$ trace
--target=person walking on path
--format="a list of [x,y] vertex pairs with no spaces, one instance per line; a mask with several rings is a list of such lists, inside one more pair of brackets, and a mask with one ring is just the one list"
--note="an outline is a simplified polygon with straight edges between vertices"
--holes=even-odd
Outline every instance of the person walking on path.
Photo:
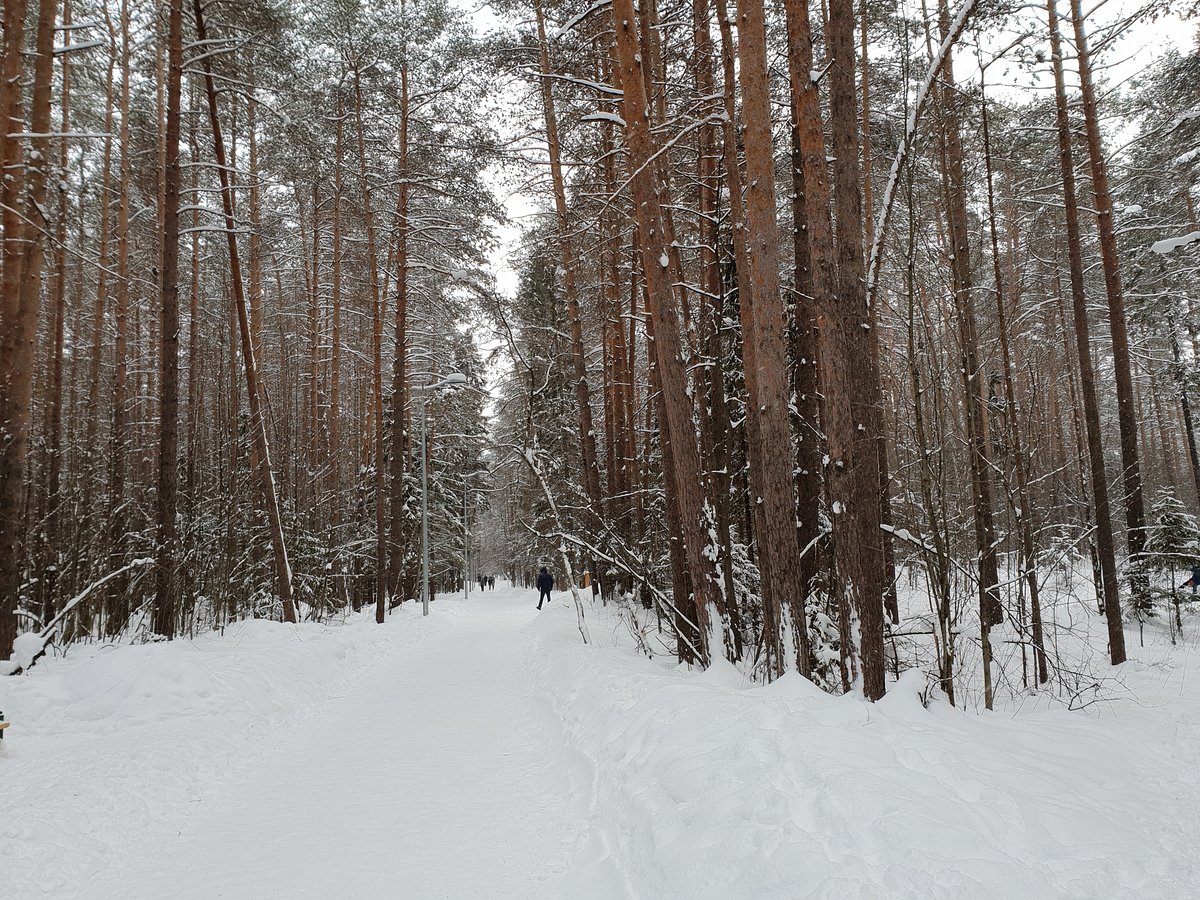
[[537,578],[537,585],[539,592],[539,598],[538,609],[541,610],[543,601],[549,602],[550,598],[550,593],[554,585],[554,577],[548,571],[546,567],[542,567]]

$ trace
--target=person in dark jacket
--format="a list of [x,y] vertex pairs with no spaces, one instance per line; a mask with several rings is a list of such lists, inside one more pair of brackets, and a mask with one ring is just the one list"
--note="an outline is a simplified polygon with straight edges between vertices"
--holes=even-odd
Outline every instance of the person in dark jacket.
[[1191,568],[1191,577],[1180,586],[1181,588],[1186,587],[1190,587],[1193,595],[1196,595],[1199,587],[1200,589],[1200,563],[1194,563]]
[[541,610],[543,601],[549,602],[550,598],[550,593],[554,585],[554,578],[548,571],[546,567],[542,567],[537,578],[537,585],[539,592],[539,603],[537,608]]

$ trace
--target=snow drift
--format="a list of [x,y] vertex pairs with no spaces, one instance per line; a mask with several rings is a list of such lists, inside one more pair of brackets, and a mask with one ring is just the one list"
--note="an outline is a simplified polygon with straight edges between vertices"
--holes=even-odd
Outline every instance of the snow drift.
[[[1191,649],[1156,662],[1127,664],[1142,701],[1099,706],[1082,713],[1053,708],[1013,715],[967,713],[938,700],[924,707],[925,678],[915,671],[906,672],[880,704],[824,694],[797,674],[757,687],[726,662],[700,674],[662,667],[622,646],[583,646],[569,639],[569,621],[539,622],[534,665],[541,688],[561,717],[567,740],[589,760],[595,777],[591,814],[598,841],[592,865],[620,878],[628,896],[664,898],[794,897],[991,898],[1130,896],[1193,897],[1200,875],[1194,849],[1200,836],[1200,798],[1194,778],[1200,741],[1200,704],[1187,676],[1194,663]],[[621,628],[592,626],[592,634],[619,635]]]

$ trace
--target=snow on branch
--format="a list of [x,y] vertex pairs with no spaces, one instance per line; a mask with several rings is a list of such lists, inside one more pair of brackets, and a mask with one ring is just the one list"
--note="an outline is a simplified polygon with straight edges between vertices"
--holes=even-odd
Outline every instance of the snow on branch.
[[1200,119],[1200,106],[1196,106],[1180,114],[1170,127],[1169,132],[1173,132],[1185,123],[1184,122],[1196,119]]
[[154,558],[139,558],[112,572],[91,584],[64,605],[57,615],[40,631],[28,632],[19,636],[14,643],[12,659],[6,662],[0,662],[0,674],[17,674],[31,667],[43,653],[59,623],[97,589],[114,579],[136,568],[155,564]]
[[580,120],[582,122],[606,122],[623,127],[627,124],[622,117],[614,113],[601,111],[585,114]]
[[1194,231],[1179,237],[1160,240],[1152,244],[1150,249],[1155,253],[1162,255],[1168,254],[1179,248],[1200,242],[1200,231]]
[[101,39],[93,39],[88,41],[75,44],[65,44],[54,46],[52,52],[54,56],[62,56],[66,54],[93,49],[97,47],[104,46],[106,42]]
[[598,0],[590,6],[569,19],[551,35],[551,40],[556,40],[562,37],[583,21],[595,13],[600,11],[611,5],[611,0]]
[[600,93],[614,97],[623,97],[623,91],[605,83],[572,75],[564,75],[552,73],[544,73],[535,69],[529,68],[525,70],[533,76],[563,82],[593,89]]
[[882,254],[882,249],[895,200],[901,170],[911,151],[915,139],[918,122],[931,93],[934,84],[950,56],[953,45],[962,34],[969,16],[978,4],[978,0],[964,0],[952,21],[948,31],[918,91],[909,116],[903,138],[897,150],[890,170],[881,208],[876,224],[874,240],[870,249],[866,286],[868,307],[873,301]]

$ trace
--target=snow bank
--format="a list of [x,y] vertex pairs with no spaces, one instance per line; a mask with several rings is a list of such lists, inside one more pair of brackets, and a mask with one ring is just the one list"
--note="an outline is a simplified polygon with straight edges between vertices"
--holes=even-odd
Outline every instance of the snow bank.
[[618,880],[625,895],[662,898],[795,897],[973,898],[1139,896],[1144,898],[1193,896],[1200,874],[1194,850],[1200,835],[1200,793],[1194,785],[1200,754],[1200,700],[1186,675],[1195,665],[1189,650],[1152,665],[1129,663],[1127,680],[1143,702],[1092,707],[1083,713],[1053,707],[1011,715],[966,713],[940,702],[922,706],[923,676],[908,672],[879,704],[824,694],[796,674],[764,687],[749,685],[726,663],[701,674],[661,667],[622,645],[620,627],[601,627],[593,614],[593,634],[605,636],[610,646],[581,646],[564,609],[537,624],[533,677],[560,717],[568,741],[591,765],[594,789],[590,814],[594,833],[591,867],[597,883]]
[[26,632],[19,635],[14,641],[12,658],[8,661],[0,660],[0,675],[6,675],[18,669],[28,669],[33,663],[38,654],[42,652],[46,644],[46,640],[39,632]]
[[457,612],[454,604],[439,604],[439,615],[424,620],[412,603],[398,610],[383,627],[373,624],[373,610],[340,626],[247,621],[195,639],[134,646],[93,645],[73,647],[66,656],[46,656],[25,675],[0,678],[0,708],[12,723],[0,761],[0,879],[4,898],[73,896],[113,873],[165,823],[175,823],[197,808],[214,786],[234,780],[240,772],[263,761],[316,725],[324,705],[362,672],[433,630],[444,629]]

